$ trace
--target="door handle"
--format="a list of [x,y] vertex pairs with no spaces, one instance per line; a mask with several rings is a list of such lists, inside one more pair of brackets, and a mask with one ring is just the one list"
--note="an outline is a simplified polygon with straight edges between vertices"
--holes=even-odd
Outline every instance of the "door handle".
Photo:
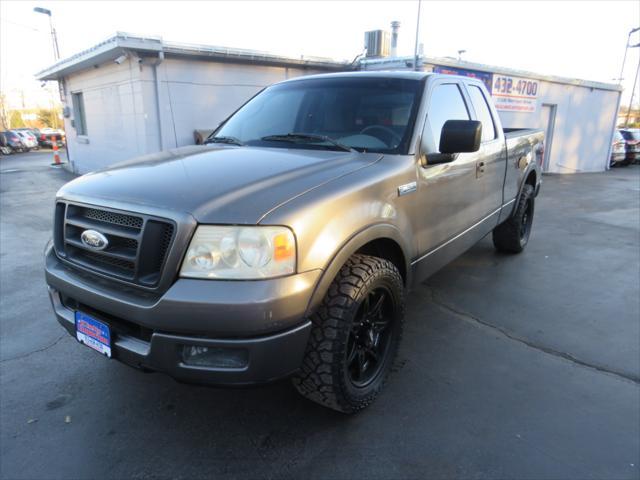
[[478,178],[482,176],[484,174],[485,170],[485,162],[483,161],[479,161],[476,165],[476,178]]

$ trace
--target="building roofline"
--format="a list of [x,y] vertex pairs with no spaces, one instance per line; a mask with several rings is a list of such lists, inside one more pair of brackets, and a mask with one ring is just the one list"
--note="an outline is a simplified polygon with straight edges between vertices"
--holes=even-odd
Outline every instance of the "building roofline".
[[196,58],[206,60],[242,63],[250,63],[286,67],[315,68],[330,71],[336,71],[354,68],[352,64],[319,57],[308,57],[302,56],[298,58],[276,55],[260,51],[205,45],[165,41],[160,37],[144,37],[121,32],[87,49],[77,53],[50,66],[35,75],[38,80],[55,80],[75,72],[91,68],[103,63],[113,60],[128,51],[136,52],[144,56],[161,52],[168,56]]
[[[424,65],[434,65],[480,71],[541,80],[549,82],[603,90],[617,91],[621,92],[624,89],[620,85],[594,81],[542,74],[528,71],[471,62],[444,57],[434,57],[420,56],[418,61]],[[413,55],[403,57],[392,57],[373,59],[363,59],[360,65],[373,65],[392,68],[405,67],[409,64],[413,65],[414,59]]]
[[[55,80],[75,72],[88,69],[115,59],[128,51],[137,53],[141,56],[157,55],[161,51],[167,56],[196,58],[202,60],[238,63],[249,63],[285,67],[314,68],[329,71],[354,70],[354,64],[320,57],[304,57],[296,58],[271,54],[261,51],[165,41],[160,37],[146,37],[118,31],[115,35],[87,49],[77,53],[50,66],[35,75],[38,80]],[[420,56],[419,60],[422,64],[446,66],[535,79],[556,83],[612,91],[623,91],[622,86],[608,83],[541,74],[533,72],[458,60],[453,58]],[[369,65],[392,68],[405,68],[415,60],[412,56],[372,59],[361,59],[359,64],[365,67]]]

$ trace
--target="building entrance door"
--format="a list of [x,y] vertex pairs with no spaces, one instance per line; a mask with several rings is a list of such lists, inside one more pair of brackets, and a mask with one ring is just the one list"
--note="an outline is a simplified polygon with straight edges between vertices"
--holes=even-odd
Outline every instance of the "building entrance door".
[[541,113],[541,124],[545,134],[543,163],[541,167],[544,172],[548,172],[549,168],[553,141],[553,136],[555,125],[557,106],[556,104],[542,104]]

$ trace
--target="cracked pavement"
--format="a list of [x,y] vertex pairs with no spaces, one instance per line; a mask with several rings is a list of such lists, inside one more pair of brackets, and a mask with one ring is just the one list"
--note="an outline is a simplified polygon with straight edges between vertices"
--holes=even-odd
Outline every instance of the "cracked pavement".
[[285,382],[254,389],[227,390],[181,385],[162,375],[141,373],[104,358],[78,344],[53,320],[42,272],[42,251],[50,232],[55,190],[71,177],[63,171],[48,168],[51,153],[34,153],[0,158],[0,478],[200,478],[204,477],[261,478],[403,478],[640,479],[640,166],[603,173],[545,177],[529,246],[521,256],[495,254],[489,237],[413,291],[408,298],[406,333],[395,369],[377,403],[358,416],[346,417],[305,401]]

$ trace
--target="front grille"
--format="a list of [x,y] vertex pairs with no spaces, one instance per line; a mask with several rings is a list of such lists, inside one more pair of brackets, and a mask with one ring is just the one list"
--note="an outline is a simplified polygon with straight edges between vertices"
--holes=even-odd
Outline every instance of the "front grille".
[[83,214],[87,218],[88,218],[103,222],[140,229],[143,224],[143,218],[129,215],[91,208],[85,208]]
[[[168,220],[135,213],[127,213],[75,204],[59,202],[56,206],[54,237],[56,252],[62,258],[76,265],[95,272],[146,287],[154,287],[158,284],[165,261],[174,238],[175,228],[173,223]],[[104,235],[108,241],[108,246],[102,250],[96,250],[83,243],[81,236],[85,230],[94,230]]]

